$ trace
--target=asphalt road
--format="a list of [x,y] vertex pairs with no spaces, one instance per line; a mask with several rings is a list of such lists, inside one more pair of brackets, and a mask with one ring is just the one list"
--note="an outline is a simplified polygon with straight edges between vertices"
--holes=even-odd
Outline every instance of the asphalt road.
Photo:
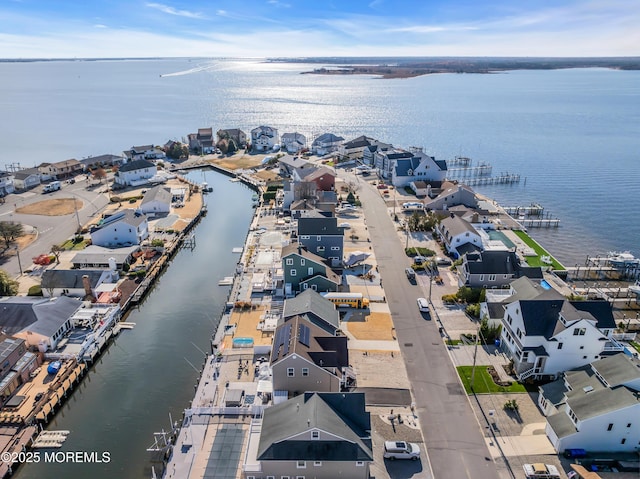
[[[5,199],[5,203],[0,205],[0,221],[14,221],[28,225],[25,232],[31,232],[29,225],[37,229],[37,239],[24,249],[20,251],[20,260],[23,271],[32,264],[32,258],[50,251],[52,245],[62,243],[76,232],[79,223],[83,225],[90,219],[101,212],[109,202],[108,195],[97,191],[105,191],[106,183],[93,190],[86,190],[87,183],[84,176],[77,176],[75,184],[67,184],[63,182],[62,189],[48,194],[42,194],[43,185],[41,185],[25,193],[8,195]],[[75,212],[65,216],[52,216],[17,214],[14,209],[46,199],[63,198],[72,198],[74,196],[83,202],[82,208],[78,210],[77,217]],[[15,277],[20,273],[20,267],[17,256],[13,255],[0,260],[0,267],[8,272],[10,276]]]
[[[427,296],[422,289],[408,282],[403,270],[410,265],[384,202],[377,191],[365,185],[358,192],[362,202],[368,228],[396,330],[396,334],[405,362],[408,376],[412,386],[423,435],[435,479],[445,478],[494,479],[499,476],[495,463],[491,459],[478,423],[459,380],[440,335],[436,321],[426,321],[419,312],[417,306],[417,298]],[[352,175],[348,175],[349,179],[356,180]],[[341,172],[341,176],[348,176]]]

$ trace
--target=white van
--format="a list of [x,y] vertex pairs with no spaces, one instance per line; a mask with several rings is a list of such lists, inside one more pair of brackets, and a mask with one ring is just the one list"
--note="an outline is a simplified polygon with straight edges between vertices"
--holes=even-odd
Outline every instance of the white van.
[[429,306],[428,302],[424,297],[423,299],[422,297],[417,299],[417,304],[420,312],[425,313],[429,313]]
[[61,182],[59,181],[54,181],[44,186],[43,191],[43,193],[47,193],[59,190],[61,189]]
[[385,441],[383,457],[390,460],[401,459],[405,459],[418,460],[420,457],[420,449],[418,445],[414,443],[410,443],[403,441]]

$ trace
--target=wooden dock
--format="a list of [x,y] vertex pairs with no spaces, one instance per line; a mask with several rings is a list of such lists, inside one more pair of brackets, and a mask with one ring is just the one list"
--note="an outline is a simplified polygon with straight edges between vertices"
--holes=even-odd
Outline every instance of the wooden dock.
[[57,431],[42,431],[38,436],[33,443],[31,447],[35,449],[42,448],[60,448],[66,440],[68,435],[71,433],[67,430],[59,430]]
[[506,173],[498,176],[488,177],[480,177],[476,178],[460,179],[460,181],[468,186],[481,186],[486,185],[509,184],[514,184],[520,182],[520,174],[515,174]]
[[536,219],[520,219],[516,220],[526,228],[559,227],[560,223],[560,219],[556,218],[554,219],[546,218],[548,219],[542,218]]

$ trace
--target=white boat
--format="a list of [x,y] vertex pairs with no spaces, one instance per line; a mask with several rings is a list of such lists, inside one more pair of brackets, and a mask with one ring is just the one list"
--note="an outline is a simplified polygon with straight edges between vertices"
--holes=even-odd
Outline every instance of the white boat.
[[630,292],[640,296],[640,280],[637,280],[634,285],[629,286],[629,288],[628,288]]
[[607,261],[615,268],[623,268],[631,266],[636,266],[640,265],[640,259],[636,258],[628,250],[623,252],[609,252],[607,257]]

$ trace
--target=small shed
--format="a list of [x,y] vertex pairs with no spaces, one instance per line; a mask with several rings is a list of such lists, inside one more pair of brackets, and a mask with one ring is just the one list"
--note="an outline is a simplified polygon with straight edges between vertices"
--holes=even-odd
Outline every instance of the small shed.
[[242,405],[244,397],[244,389],[227,389],[225,396],[225,407],[239,407]]

